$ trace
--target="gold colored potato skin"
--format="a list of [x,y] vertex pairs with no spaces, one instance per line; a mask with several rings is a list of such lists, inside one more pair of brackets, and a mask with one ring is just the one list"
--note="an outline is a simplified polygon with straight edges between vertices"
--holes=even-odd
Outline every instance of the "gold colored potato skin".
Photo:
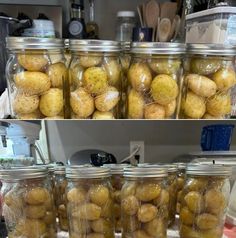
[[29,114],[34,112],[38,109],[39,105],[39,97],[37,95],[29,96],[28,96],[24,94],[18,94],[15,98],[13,104],[13,109],[15,113],[20,114]]
[[31,206],[26,206],[25,209],[25,213],[27,218],[35,219],[39,219],[44,217],[46,214],[46,209],[44,205],[40,205],[34,206],[36,205],[29,205]]
[[140,184],[138,187],[137,185],[136,194],[135,196],[140,200],[144,202],[148,202],[155,199],[160,195],[161,191],[161,187],[157,184],[147,183],[143,183],[145,184]]
[[204,200],[202,196],[199,192],[191,191],[193,192],[189,192],[186,196],[185,194],[184,200],[186,203],[189,210],[195,214],[197,213],[198,214],[202,212],[204,208]]
[[67,77],[67,69],[64,63],[58,62],[60,63],[57,63],[53,64],[48,67],[47,73],[51,81],[51,84],[53,88],[62,88],[65,83],[66,83]]
[[216,225],[217,227],[219,221],[217,217],[213,215],[205,213],[201,214],[196,217],[196,224],[199,229],[203,230],[207,230],[216,228]]
[[77,206],[75,211],[72,214],[73,217],[76,218],[84,220],[88,220],[93,221],[99,219],[101,215],[101,207],[100,207],[95,204],[91,203],[88,203],[84,204]]
[[149,204],[144,204],[139,208],[138,213],[138,218],[140,222],[144,223],[152,221],[157,215],[158,210],[155,205]]
[[18,62],[23,68],[29,71],[40,71],[48,64],[48,60],[46,56],[42,55],[31,54],[29,51],[28,53],[24,54],[20,54],[17,56]]
[[44,203],[50,195],[48,191],[44,188],[38,187],[34,187],[36,188],[33,188],[27,192],[26,193],[24,198],[25,202],[31,205],[40,205]]
[[128,103],[127,108],[128,106],[128,118],[131,119],[142,119],[144,116],[144,106],[145,104],[143,96],[138,92],[133,89],[129,92],[128,97]]
[[182,223],[189,226],[193,225],[195,216],[194,215],[188,208],[189,207],[182,207],[180,211],[180,214],[179,214],[181,222]]
[[144,115],[145,119],[164,119],[166,115],[165,107],[156,103],[154,103],[152,104],[146,105],[144,109]]
[[121,205],[122,211],[123,212],[128,215],[131,216],[135,215],[138,211],[139,207],[139,203],[137,198],[136,197],[131,195],[132,196],[125,197],[127,198],[122,199]]
[[106,186],[100,185],[96,185],[98,186],[93,186],[89,189],[88,194],[89,199],[90,197],[91,202],[99,206],[102,206],[106,204],[110,196],[110,194],[109,190]]
[[164,224],[162,219],[158,218],[157,218],[153,219],[153,220],[149,222],[144,224],[144,229],[148,235],[150,235],[152,237],[164,237],[162,238],[166,237],[166,229],[167,229]]
[[72,188],[67,194],[67,198],[69,202],[73,203],[78,204],[82,203],[86,201],[86,191],[84,189],[80,188]]

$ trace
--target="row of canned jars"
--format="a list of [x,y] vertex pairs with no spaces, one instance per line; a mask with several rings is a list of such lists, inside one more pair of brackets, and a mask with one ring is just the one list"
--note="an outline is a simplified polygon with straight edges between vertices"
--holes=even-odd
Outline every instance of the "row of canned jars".
[[[137,167],[129,167],[121,165],[110,165],[105,167],[94,167],[74,166],[66,168],[66,174],[62,167],[56,170],[55,176],[60,175],[55,187],[57,209],[54,208],[53,190],[48,175],[48,169],[40,167],[30,167],[14,168],[0,171],[0,178],[3,184],[1,191],[3,198],[3,211],[8,231],[8,237],[21,238],[51,238],[56,237],[56,213],[59,218],[59,222],[61,230],[69,230],[70,238],[114,238],[116,233],[122,233],[122,238],[167,238],[167,227],[173,223],[172,212],[176,207],[171,207],[174,199],[171,197],[176,197],[176,176],[174,188],[172,177],[174,173],[173,166],[153,165],[141,165]],[[179,231],[181,238],[221,238],[223,233],[224,221],[230,189],[229,182],[231,171],[229,167],[213,165],[189,165],[186,170],[186,176],[180,202],[180,224]]]
[[[65,54],[64,42],[59,39],[47,39],[11,37],[7,39],[7,46],[11,53],[6,70],[11,103],[11,113],[13,118],[24,119],[61,119],[65,118],[82,119],[117,119],[121,118],[132,119],[169,119],[173,118],[192,119],[218,119],[229,118],[231,111],[231,90],[236,83],[235,62],[236,49],[230,46],[214,45],[189,45],[186,52],[186,45],[175,43],[133,43],[130,50],[125,46],[121,55],[121,43],[110,41],[88,40],[69,40],[69,51]],[[72,54],[68,58],[68,52]]]

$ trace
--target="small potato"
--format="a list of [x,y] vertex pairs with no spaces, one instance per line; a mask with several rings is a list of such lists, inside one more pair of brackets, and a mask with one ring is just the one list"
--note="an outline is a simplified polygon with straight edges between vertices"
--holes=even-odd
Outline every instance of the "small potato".
[[124,185],[121,191],[121,198],[125,198],[129,196],[135,195],[137,186],[136,182],[131,182],[124,184]]
[[180,228],[180,237],[187,238],[202,238],[199,233],[198,231],[194,231],[196,230],[191,227],[183,225],[181,225]]
[[99,206],[102,206],[106,204],[110,196],[110,193],[108,188],[102,185],[98,185],[90,188],[88,192],[88,196],[93,203]]
[[41,112],[46,116],[49,117],[54,117],[61,113],[63,110],[63,104],[64,106],[63,99],[63,92],[61,89],[55,88],[51,88],[41,96],[40,103],[39,107]]
[[27,218],[38,219],[43,218],[46,214],[46,210],[45,206],[41,205],[35,206],[36,205],[32,205],[30,206],[26,206],[25,209],[25,213]]
[[[86,234],[86,238],[105,238],[107,237],[103,234],[97,233],[91,233],[87,235]],[[78,236],[78,238],[79,238],[79,237]]]
[[139,93],[132,89],[129,93],[128,96],[128,118],[131,119],[142,119],[144,115],[144,106],[145,104],[143,96]]
[[26,72],[22,72],[15,75],[15,82],[16,86],[19,90],[20,91],[27,94],[28,95],[37,95],[41,94],[46,91],[50,89],[51,83],[51,82],[49,78],[46,74],[39,72],[34,72],[24,71]]
[[102,112],[107,112],[113,109],[118,103],[120,98],[119,92],[115,87],[111,87],[111,86],[107,88],[107,89],[104,93],[100,95],[95,98],[95,106],[97,109],[98,110]]
[[199,192],[191,191],[193,192],[189,192],[186,196],[185,194],[184,201],[185,201],[187,205],[189,210],[195,214],[197,213],[198,214],[202,212],[204,208],[204,200],[202,196]]
[[215,215],[223,214],[227,206],[226,200],[222,192],[218,191],[214,189],[210,189],[212,190],[207,191],[204,197],[206,210],[208,212]]
[[180,60],[166,59],[152,59],[150,63],[149,64],[150,68],[156,73],[159,74],[166,74],[168,75],[177,74],[180,69],[181,63],[181,61]]
[[72,216],[78,219],[83,219],[92,221],[95,220],[99,219],[101,215],[101,207],[100,207],[95,204],[91,203],[88,203],[84,204],[77,206],[75,211],[72,214]]
[[113,216],[113,202],[111,198],[109,198],[106,203],[102,206],[101,213],[101,217],[106,218],[112,218]]
[[175,113],[177,105],[176,100],[173,100],[173,101],[166,105],[165,108],[165,117],[168,118],[172,117]]
[[102,58],[103,57],[94,55],[90,54],[92,55],[84,55],[80,56],[79,61],[80,65],[85,68],[93,67],[99,65],[101,63],[102,59]]
[[73,203],[78,204],[82,203],[86,201],[86,191],[82,188],[73,188],[67,193],[67,197],[68,201]]
[[208,113],[205,113],[203,117],[203,119],[213,120],[217,120],[224,119],[223,116],[214,116]]
[[216,227],[216,228],[208,230],[202,231],[200,233],[200,238],[222,238],[223,234],[223,228],[221,227]]
[[152,79],[152,77],[151,72],[146,64],[142,63],[134,63],[136,64],[132,64],[128,72],[128,79],[132,87],[138,92],[145,92],[149,91],[151,85]]
[[38,109],[39,105],[39,97],[37,95],[29,96],[22,94],[18,94],[15,98],[13,104],[13,109],[15,113],[20,114],[29,114],[34,112]]
[[215,82],[208,78],[207,77],[196,74],[188,74],[185,80],[188,82],[188,88],[193,91],[193,92],[199,96],[204,97],[210,97],[216,94],[217,88],[217,86]]
[[122,68],[125,73],[126,74],[127,74],[130,64],[131,60],[131,56],[129,55],[124,55],[120,58],[121,62]]
[[115,202],[120,203],[121,201],[121,191],[117,190],[113,193],[114,200]]
[[129,232],[133,232],[141,228],[141,224],[138,220],[136,216],[124,216],[122,220],[122,225],[124,232],[131,233]]
[[56,221],[55,214],[54,213],[50,211],[51,212],[46,212],[46,213],[43,219],[45,223],[45,224],[50,225],[55,223]]
[[156,103],[151,103],[153,104],[146,105],[144,109],[144,115],[145,119],[164,119],[165,117],[166,110],[165,112],[165,107],[160,105]]
[[117,61],[118,60],[110,59],[105,59],[104,67],[107,73],[108,77],[109,85],[114,86],[119,86],[119,85],[121,82],[121,67]]
[[182,106],[184,111],[184,114],[188,117],[192,118],[193,119],[198,119],[202,118],[206,111],[206,107],[204,98],[201,97],[189,91],[187,94],[185,101]]
[[15,209],[13,208],[17,209],[21,209],[23,206],[23,202],[21,197],[16,193],[12,191],[9,191],[4,197],[4,204],[5,204],[9,207]]
[[84,76],[83,81],[85,89],[90,93],[95,95],[99,95],[103,93],[107,90],[108,86],[108,77],[106,72],[103,68],[99,67],[90,67],[92,68],[88,68],[84,73]]
[[170,204],[169,203],[170,198],[169,193],[167,190],[162,189],[160,195],[153,201],[156,206],[159,207],[166,205]]
[[76,65],[75,65],[69,69],[69,76],[70,84],[77,89],[78,88],[83,86],[83,81],[82,83],[84,71],[82,67],[78,64]]
[[48,67],[47,73],[51,81],[51,83],[52,87],[57,88],[62,88],[67,79],[67,70],[65,64],[64,64],[60,62],[59,63],[53,64]]
[[206,188],[208,181],[206,179],[202,178],[197,178],[199,179],[192,179],[188,181],[187,186],[188,190],[193,191],[202,191]]
[[94,232],[101,233],[112,233],[113,227],[112,223],[109,221],[102,218],[99,219],[91,222],[91,227]]
[[180,213],[180,219],[181,223],[185,224],[186,225],[192,226],[194,222],[194,218],[195,218],[193,213],[186,207],[182,207],[184,208],[181,208]]
[[154,205],[150,204],[145,204],[141,206],[138,211],[138,218],[140,222],[144,223],[152,221],[157,215],[158,210],[157,209]]
[[185,179],[181,177],[177,178],[177,186],[179,190],[183,188],[185,183]]
[[233,87],[236,83],[236,75],[234,70],[229,68],[227,69],[222,69],[213,74],[212,78],[215,82],[217,86],[218,90],[222,91],[226,91]]
[[31,189],[27,192],[26,193],[24,197],[25,202],[31,205],[40,205],[44,203],[50,195],[48,191],[47,190],[47,189],[39,187],[36,187]]
[[30,52],[25,53],[27,54],[18,54],[17,59],[18,59],[18,63],[25,69],[29,71],[39,71],[43,70],[43,69],[48,63],[48,58],[44,55],[35,54]]
[[112,112],[105,112],[95,111],[93,114],[93,115],[92,119],[99,120],[110,120],[115,119],[115,118]]
[[171,77],[168,75],[162,74],[155,77],[151,84],[151,94],[154,101],[160,104],[165,106],[167,105],[177,98],[179,91],[178,86],[175,80]]
[[90,232],[91,232],[91,228],[90,224],[91,224],[90,222],[86,220],[72,219],[71,224],[72,228],[73,228],[72,230],[76,232],[78,234],[82,234],[84,235]]
[[140,185],[139,185],[136,190],[136,197],[140,200],[144,202],[147,202],[155,199],[159,196],[161,192],[161,188],[158,184],[150,183],[145,183]]
[[217,217],[213,215],[205,213],[202,214],[196,217],[196,224],[198,228],[202,230],[206,230],[215,228],[218,224],[219,221]]
[[93,97],[89,94],[88,94],[84,88],[80,87],[80,88],[73,92],[71,92],[70,103],[72,109],[75,114],[78,115],[79,118],[88,118],[94,111],[95,110],[94,101]]
[[148,235],[147,234],[145,231],[142,230],[138,230],[134,232],[132,238],[152,238]]
[[35,110],[37,111],[27,114],[18,114],[17,117],[18,119],[23,120],[32,120],[39,119],[43,117],[42,113],[38,110]]
[[209,99],[206,104],[207,110],[208,113],[214,116],[221,116],[229,114],[231,111],[231,98],[230,94],[217,94]]
[[162,238],[166,237],[166,228],[165,221],[159,218],[155,218],[155,219],[145,224],[144,225],[144,229],[147,233],[149,235],[152,237],[157,237],[158,234],[158,237],[162,237]]
[[121,203],[121,207],[122,211],[123,212],[128,215],[131,216],[135,215],[138,211],[139,207],[139,202],[136,197],[131,195],[132,196],[125,197],[127,198],[122,199]]

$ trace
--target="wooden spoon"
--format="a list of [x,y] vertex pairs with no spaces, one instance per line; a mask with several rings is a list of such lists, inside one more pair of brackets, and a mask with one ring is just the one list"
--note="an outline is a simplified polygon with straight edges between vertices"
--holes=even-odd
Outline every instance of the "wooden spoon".
[[172,41],[176,40],[177,37],[180,31],[181,27],[181,20],[180,16],[177,15],[176,18],[176,27],[174,36],[172,40]]
[[171,23],[170,19],[166,18],[162,18],[164,19],[161,19],[160,24],[159,22],[158,33],[159,41],[162,42],[167,42],[170,34],[172,24]]
[[147,18],[146,13],[146,4],[144,3],[140,6],[142,6],[142,10],[143,20],[144,27],[148,26],[147,25],[146,16]]
[[137,6],[137,10],[139,17],[140,22],[142,29],[144,26],[143,17],[142,10],[142,6],[140,5],[141,6]]
[[171,41],[173,38],[177,29],[175,28],[179,27],[179,25],[180,17],[177,15],[176,15],[172,23],[171,32],[170,30],[169,40],[167,41]]
[[171,22],[173,21],[175,16],[176,16],[177,7],[177,3],[175,2],[166,2],[162,4],[161,5],[161,19],[166,18],[167,18],[171,20]]

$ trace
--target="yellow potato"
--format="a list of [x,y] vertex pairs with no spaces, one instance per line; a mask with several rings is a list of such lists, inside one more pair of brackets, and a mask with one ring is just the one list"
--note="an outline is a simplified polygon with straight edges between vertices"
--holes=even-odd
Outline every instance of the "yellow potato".
[[54,213],[50,211],[50,212],[47,211],[43,219],[46,224],[49,225],[54,224],[56,222],[56,218]]
[[134,232],[132,238],[152,238],[148,235],[147,235],[145,231],[141,230],[138,230]]
[[86,220],[90,220],[91,221],[99,219],[101,215],[101,207],[97,206],[96,204],[90,203],[87,203],[77,206],[75,211],[73,213],[72,211],[72,216],[78,219]]
[[141,228],[141,224],[138,220],[136,216],[125,216],[127,215],[123,216],[122,221],[122,225],[124,232],[129,232],[127,233],[133,232],[138,229]]
[[189,192],[186,196],[185,194],[184,201],[185,201],[187,206],[189,210],[195,214],[195,213],[199,213],[198,214],[202,212],[204,208],[204,200],[202,196],[199,192],[191,191],[193,192]]
[[80,87],[80,88],[73,92],[71,92],[70,103],[72,109],[75,114],[80,118],[86,118],[90,116],[94,111],[95,110],[94,101],[93,97],[89,94],[88,94],[84,88]]
[[180,69],[181,63],[181,61],[180,60],[166,59],[152,59],[150,63],[149,62],[150,67],[155,73],[160,74],[169,74],[167,75],[177,74]]
[[48,191],[47,190],[47,189],[39,187],[34,187],[36,188],[33,188],[26,192],[25,196],[24,197],[25,202],[31,205],[39,205],[44,203],[50,195]]
[[95,98],[95,106],[97,109],[98,110],[102,112],[107,112],[113,109],[118,103],[120,98],[119,92],[115,87],[111,87],[111,86],[107,88],[107,89],[104,93],[100,95]]
[[207,110],[208,113],[214,116],[221,116],[229,114],[231,111],[231,98],[230,94],[225,94],[221,93],[223,94],[217,94],[209,99],[206,104]]
[[145,104],[143,96],[139,93],[132,89],[129,93],[128,96],[128,118],[131,119],[142,119],[144,115],[144,106]]
[[23,202],[21,197],[19,197],[19,195],[13,191],[9,191],[4,197],[4,205],[5,203],[8,207],[13,208],[11,207],[21,209],[23,205]]
[[93,114],[93,115],[92,119],[99,120],[110,120],[115,119],[115,118],[112,112],[105,112],[95,111]]
[[199,178],[195,179],[196,178],[192,179],[187,182],[187,186],[188,190],[193,191],[203,191],[206,187],[208,183],[208,181],[204,178]]
[[178,177],[177,180],[177,185],[178,189],[182,189],[183,188],[185,183],[185,179],[182,177]]
[[165,117],[168,118],[172,117],[175,113],[177,105],[176,100],[173,100],[173,101],[169,103],[169,104],[165,106]]
[[184,114],[188,117],[189,117],[193,119],[198,119],[202,118],[206,111],[206,107],[204,98],[197,95],[189,91],[187,94],[185,101],[182,106],[184,111]]
[[205,213],[202,214],[196,217],[196,224],[198,228],[202,230],[206,230],[215,228],[218,224],[219,221],[217,217],[213,215]]
[[133,88],[134,89],[139,92],[145,92],[149,91],[151,85],[152,79],[152,77],[151,72],[146,64],[142,63],[134,63],[136,64],[132,64],[128,72],[128,79],[130,83]]
[[47,73],[51,81],[51,83],[52,87],[57,88],[62,88],[67,79],[67,71],[66,67],[64,63],[58,62],[60,63],[53,64],[48,67]]
[[17,59],[18,59],[18,63],[25,69],[29,71],[39,71],[43,70],[43,69],[48,63],[48,58],[44,55],[36,54],[28,52],[27,54],[18,54]]
[[197,231],[193,228],[188,226],[182,225],[180,227],[180,237],[183,238],[202,238],[199,233],[198,231]]
[[101,233],[112,233],[113,229],[113,224],[109,221],[102,218],[99,219],[91,222],[91,227],[94,232]]
[[131,56],[129,55],[122,55],[122,57],[120,58],[123,71],[125,72],[125,75],[127,73],[130,65],[131,60]]
[[210,97],[216,94],[217,88],[217,86],[215,82],[208,78],[207,77],[196,74],[188,74],[185,80],[188,82],[188,88],[193,91],[193,92],[199,96],[204,97]]
[[26,206],[25,209],[25,213],[27,218],[38,219],[43,218],[46,214],[46,210],[45,206],[41,205],[36,206],[34,205],[29,205],[31,206]]
[[144,223],[152,221],[157,215],[158,210],[155,205],[149,204],[144,204],[139,208],[138,213],[138,218],[140,222]]
[[102,57],[97,55],[90,54],[88,55],[84,55],[80,56],[79,61],[80,65],[85,68],[93,67],[99,65],[101,62],[102,61]]
[[222,91],[226,91],[233,87],[236,83],[236,75],[234,70],[229,68],[228,69],[223,68],[225,69],[220,69],[220,70],[213,74],[212,78],[215,82],[217,86],[218,90]]
[[[97,233],[91,233],[87,235],[86,234],[86,238],[105,238],[107,237],[103,234]],[[79,237],[78,236],[78,238],[79,238]]]
[[146,105],[144,109],[144,115],[145,119],[164,119],[165,117],[165,107],[160,105],[156,103],[151,104],[147,105]]
[[186,225],[192,226],[194,222],[194,218],[195,218],[193,213],[186,207],[182,207],[180,211],[180,215],[179,213],[181,223],[185,224]]
[[109,85],[114,86],[119,86],[119,85],[121,82],[121,67],[117,60],[111,59],[105,59],[104,67],[107,73],[108,77]]
[[106,218],[112,218],[113,216],[113,202],[111,198],[109,198],[106,203],[102,206],[101,215],[101,217]]
[[90,93],[95,95],[99,95],[103,93],[107,90],[108,86],[108,77],[106,72],[103,68],[99,67],[90,67],[92,68],[88,68],[84,73],[84,76],[83,81],[85,89]]
[[42,118],[43,116],[39,110],[35,110],[37,111],[27,114],[18,114],[17,117],[18,119],[25,120],[33,120]]
[[39,105],[39,97],[37,95],[29,96],[22,94],[18,94],[15,98],[13,104],[13,109],[15,113],[20,114],[29,114],[34,112],[38,109]]
[[90,224],[91,224],[90,222],[86,220],[72,219],[71,224],[73,232],[74,230],[77,234],[81,234],[85,235],[90,232],[91,232],[91,228]]
[[167,105],[177,98],[179,91],[178,86],[175,80],[171,77],[168,75],[162,74],[157,76],[156,76],[152,82],[151,87],[151,94],[154,101],[160,104],[165,106]]
[[63,110],[64,103],[63,102],[63,93],[62,89],[55,88],[51,88],[41,96],[40,103],[39,107],[41,112],[46,116],[49,117],[54,117],[61,113]]
[[33,72],[25,71],[27,72],[22,72],[15,75],[15,84],[16,86],[19,90],[20,91],[27,94],[28,95],[37,95],[41,94],[46,91],[50,89],[51,83],[49,78],[46,74],[39,72]]
[[167,190],[162,189],[160,195],[152,202],[158,207],[162,207],[160,206],[168,205],[169,203],[170,198],[169,193]]
[[121,198],[125,198],[129,196],[135,195],[137,186],[136,182],[128,182],[127,184],[126,182],[122,188],[121,193]]
[[102,206],[106,204],[110,196],[110,194],[109,190],[106,186],[100,185],[95,185],[91,187],[88,192],[88,196],[93,203],[99,206]]
[[138,211],[139,207],[139,202],[136,197],[131,195],[132,196],[125,197],[127,198],[122,199],[121,204],[121,206],[122,212],[130,216],[131,216],[135,215]]
[[147,233],[149,235],[152,237],[156,237],[158,234],[158,237],[162,237],[162,238],[166,237],[166,225],[164,219],[159,218],[155,218],[155,219],[145,224],[144,225],[144,229]]
[[219,226],[221,227],[216,227],[216,228],[204,231],[201,231],[200,234],[200,238],[222,238],[223,234],[223,227]]
[[86,201],[86,191],[82,188],[73,188],[67,193],[67,197],[68,201],[73,203],[78,204],[82,203]]
[[223,116],[214,116],[208,113],[205,113],[203,117],[203,119],[214,120],[220,119],[224,119]]
[[145,184],[140,184],[136,189],[136,194],[135,196],[140,200],[146,202],[156,199],[160,194],[161,192],[161,188],[158,184],[152,183],[143,183]]
[[83,85],[83,77],[84,71],[82,67],[78,64],[73,66],[69,69],[69,80],[71,85],[76,88],[84,86]]

